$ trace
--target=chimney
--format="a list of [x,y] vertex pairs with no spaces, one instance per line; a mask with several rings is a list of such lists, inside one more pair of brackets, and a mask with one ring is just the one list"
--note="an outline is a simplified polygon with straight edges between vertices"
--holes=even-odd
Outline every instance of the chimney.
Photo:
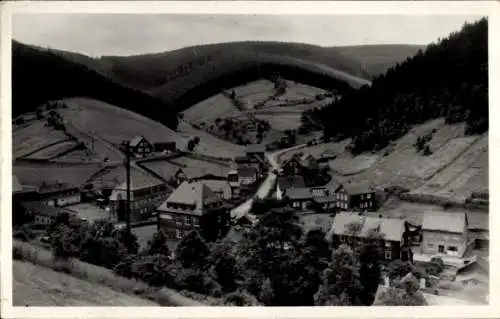
[[390,281],[388,276],[386,275],[383,276],[384,282],[384,286],[385,288],[389,288],[390,286]]
[[420,278],[420,289],[425,289],[426,287],[426,279],[424,278]]

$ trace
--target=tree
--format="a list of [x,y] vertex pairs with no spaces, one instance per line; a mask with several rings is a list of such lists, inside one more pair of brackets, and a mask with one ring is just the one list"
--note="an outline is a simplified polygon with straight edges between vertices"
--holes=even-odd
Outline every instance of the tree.
[[359,248],[360,256],[360,281],[363,287],[363,291],[361,295],[361,300],[364,305],[371,305],[374,300],[376,292],[378,288],[381,274],[381,261],[383,260],[384,244],[384,235],[377,231],[370,231],[367,235],[365,243]]
[[419,284],[414,277],[407,280],[402,284],[398,287],[390,287],[386,289],[379,294],[379,299],[377,303],[378,305],[391,306],[419,306],[428,305],[424,297],[419,291]]
[[152,239],[148,242],[148,246],[146,250],[146,251],[148,255],[152,255],[159,254],[165,256],[170,256],[171,252],[168,246],[167,241],[168,239],[166,235],[163,230],[160,229],[158,232],[156,232]]
[[229,243],[222,242],[213,245],[211,254],[210,258],[212,266],[212,271],[214,274],[214,279],[221,285],[223,292],[231,292],[236,290],[237,286],[237,280],[240,279],[239,273],[237,265],[236,259],[232,250],[233,245]]
[[208,265],[208,257],[210,253],[209,249],[205,242],[197,231],[193,230],[186,235],[179,244],[176,250],[176,257],[183,267],[192,268],[205,269]]
[[361,305],[360,295],[362,291],[362,286],[360,281],[359,266],[359,262],[355,252],[345,245],[342,245],[335,250],[332,256],[332,260],[323,273],[322,278],[322,283],[315,297],[315,301],[316,305],[337,305],[335,306]]

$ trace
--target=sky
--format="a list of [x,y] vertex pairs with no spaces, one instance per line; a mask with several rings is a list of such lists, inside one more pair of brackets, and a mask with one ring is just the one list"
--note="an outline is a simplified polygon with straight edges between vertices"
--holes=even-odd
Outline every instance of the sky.
[[192,45],[237,41],[275,41],[300,42],[324,46],[337,46],[379,44],[428,44],[446,36],[453,31],[459,31],[463,23],[479,20],[481,16],[469,16],[449,15],[445,16],[427,15],[412,16],[404,15],[383,16],[379,15],[320,15],[201,15],[167,14],[145,15],[129,14],[17,14],[13,16],[13,38],[23,43],[77,52],[96,57],[104,55],[131,55],[169,51]]

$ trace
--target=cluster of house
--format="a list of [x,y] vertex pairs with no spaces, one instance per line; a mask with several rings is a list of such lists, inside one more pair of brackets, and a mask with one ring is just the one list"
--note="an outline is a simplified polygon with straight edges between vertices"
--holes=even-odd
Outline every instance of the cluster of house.
[[235,157],[234,161],[236,165],[236,169],[228,173],[228,181],[232,190],[233,198],[244,197],[251,194],[248,194],[253,191],[252,186],[263,177],[267,169],[267,165],[265,157],[265,147],[257,144],[251,144],[246,147],[245,156],[239,156]]
[[344,211],[353,210],[374,210],[375,200],[375,191],[371,186],[363,183],[350,183],[342,184],[332,178],[326,185],[306,187],[304,179],[300,176],[278,176],[275,196],[289,201],[292,207],[301,210],[313,209],[319,207],[328,210]]
[[[421,226],[415,234],[412,226],[403,219],[382,217],[382,215],[372,216],[357,212],[341,212],[336,214],[331,223],[331,227],[325,238],[335,246],[343,244],[356,244],[371,240],[376,236],[382,241],[384,248],[384,258],[389,261],[397,259],[414,260],[414,257],[424,256],[427,261],[434,257],[441,257],[446,262],[452,263],[462,258],[466,259],[466,255],[470,252],[471,244],[468,228],[467,214],[463,212],[445,212],[429,211],[424,214]],[[408,250],[415,242],[414,237],[418,237],[419,247]]]

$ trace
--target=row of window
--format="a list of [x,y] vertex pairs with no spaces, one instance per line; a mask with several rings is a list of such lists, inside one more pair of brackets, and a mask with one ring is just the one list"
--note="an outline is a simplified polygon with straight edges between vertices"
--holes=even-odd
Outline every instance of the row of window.
[[[446,247],[446,250],[452,252],[458,252],[458,248],[459,247],[450,245]],[[443,245],[438,245],[438,252],[443,253],[445,253],[445,246]],[[434,248],[434,244],[432,243],[428,243],[428,247],[430,248]]]
[[367,208],[372,207],[372,203],[371,201],[369,202],[361,203],[360,206],[360,208]]
[[199,218],[195,216],[187,215],[170,214],[166,213],[160,213],[162,218],[162,219],[173,220],[175,221],[178,226],[185,225],[189,225],[198,226],[199,224]]

